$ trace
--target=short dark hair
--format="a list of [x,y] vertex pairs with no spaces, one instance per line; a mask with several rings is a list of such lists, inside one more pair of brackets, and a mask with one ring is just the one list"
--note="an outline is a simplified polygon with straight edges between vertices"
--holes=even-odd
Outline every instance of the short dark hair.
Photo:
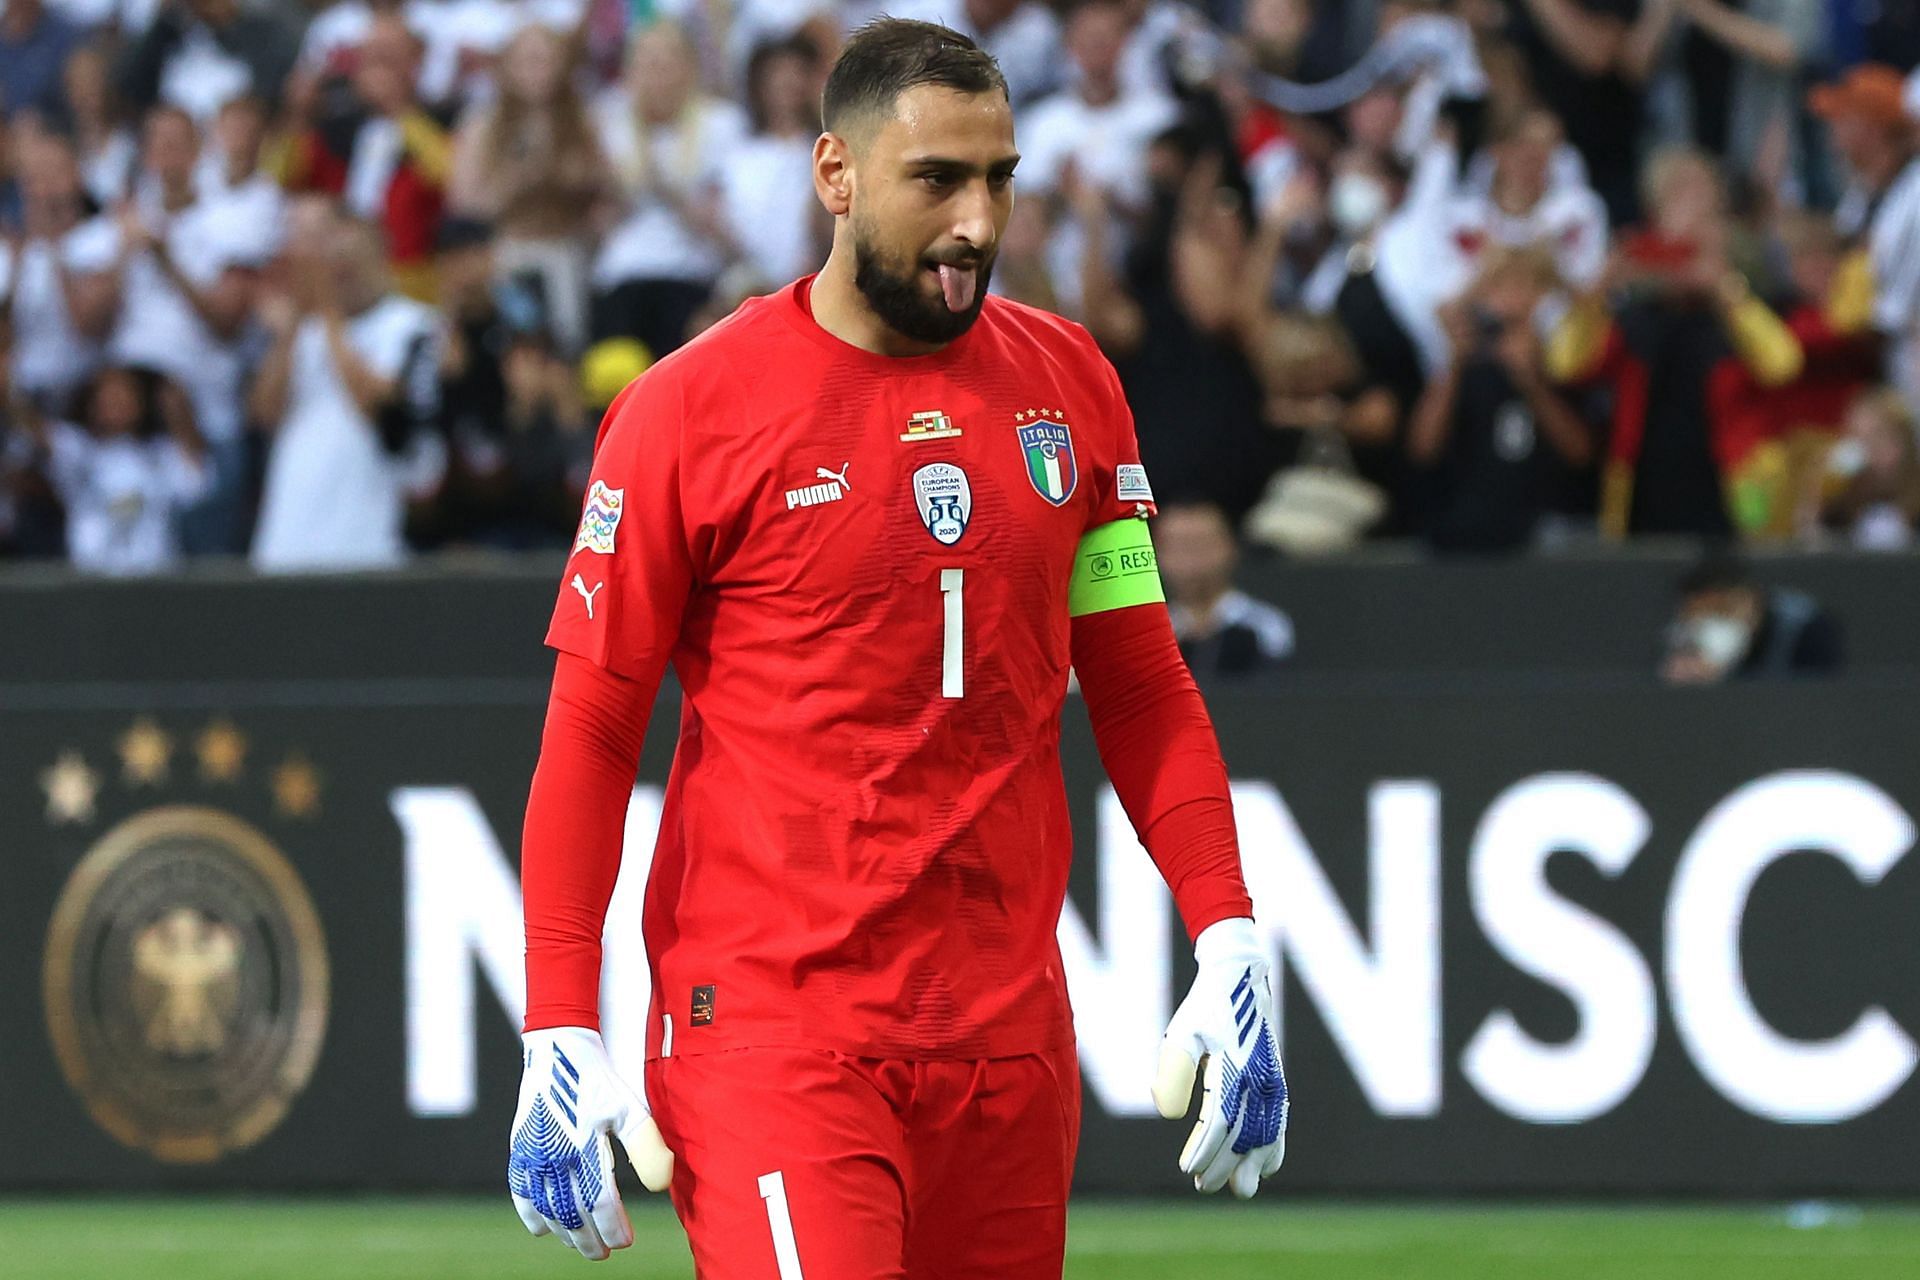
[[858,28],[845,43],[828,77],[823,93],[822,120],[826,132],[842,132],[859,117],[889,118],[901,93],[920,85],[936,85],[971,94],[994,92],[1008,96],[1006,81],[994,59],[966,36],[938,24],[883,16]]
[[818,43],[805,33],[794,33],[781,38],[764,40],[755,45],[749,57],[745,77],[745,102],[753,129],[759,133],[767,129],[768,119],[764,81],[767,67],[780,57],[797,58],[816,68],[822,54]]
[[1706,548],[1698,560],[1681,575],[1677,583],[1679,594],[1684,598],[1712,592],[1749,589],[1755,585],[1751,571],[1737,553],[1723,546],[1714,545]]

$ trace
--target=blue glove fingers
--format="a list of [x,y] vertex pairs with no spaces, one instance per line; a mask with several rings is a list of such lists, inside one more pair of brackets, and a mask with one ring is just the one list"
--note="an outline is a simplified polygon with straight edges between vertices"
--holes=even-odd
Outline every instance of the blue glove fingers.
[[1287,1108],[1287,1092],[1285,1080],[1270,1033],[1263,1028],[1251,1060],[1236,1082],[1239,1087],[1238,1109],[1242,1111],[1240,1131],[1233,1145],[1233,1150],[1242,1154],[1272,1144],[1284,1128]]

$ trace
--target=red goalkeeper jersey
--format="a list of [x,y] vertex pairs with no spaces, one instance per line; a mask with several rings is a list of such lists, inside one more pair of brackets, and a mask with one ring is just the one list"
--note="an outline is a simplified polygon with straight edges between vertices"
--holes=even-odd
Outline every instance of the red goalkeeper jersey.
[[[1065,893],[1072,844],[1057,745],[1069,663],[1068,583],[1082,536],[1096,526],[1147,512],[1151,500],[1118,379],[1083,329],[1046,313],[990,296],[972,329],[935,355],[890,359],[846,345],[813,322],[808,280],[751,302],[628,387],[603,424],[581,527],[566,567],[548,642],[621,675],[650,682],[670,662],[685,693],[679,735],[645,904],[644,931],[655,981],[648,1053],[660,1053],[663,1015],[672,1019],[674,1055],[761,1044],[821,1048],[874,1057],[985,1057],[1045,1051],[1071,1041],[1071,1019],[1054,931]],[[1149,557],[1091,564],[1093,576],[1153,571]]]

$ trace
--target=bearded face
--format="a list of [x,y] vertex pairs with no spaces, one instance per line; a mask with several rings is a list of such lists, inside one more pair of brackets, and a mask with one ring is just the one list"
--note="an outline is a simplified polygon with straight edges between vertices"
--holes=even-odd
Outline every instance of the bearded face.
[[[888,244],[880,227],[860,210],[851,217],[856,271],[855,284],[874,312],[888,326],[912,341],[943,345],[965,333],[977,319],[983,307],[995,255],[960,244],[912,255]],[[965,277],[960,287],[951,282],[955,275]]]

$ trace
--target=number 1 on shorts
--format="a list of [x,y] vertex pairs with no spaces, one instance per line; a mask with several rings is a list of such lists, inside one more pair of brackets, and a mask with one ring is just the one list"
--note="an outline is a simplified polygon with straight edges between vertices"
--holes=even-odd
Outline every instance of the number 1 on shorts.
[[780,1280],[804,1280],[797,1249],[797,1244],[784,1185],[783,1173],[777,1170],[758,1177],[759,1193],[765,1202],[773,1240]]

